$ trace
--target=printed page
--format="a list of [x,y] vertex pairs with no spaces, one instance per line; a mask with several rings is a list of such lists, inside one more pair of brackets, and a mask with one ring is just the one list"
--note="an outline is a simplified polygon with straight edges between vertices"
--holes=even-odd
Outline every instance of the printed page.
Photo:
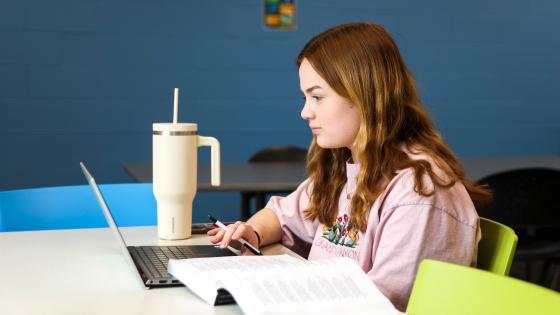
[[[170,272],[200,296],[204,298],[198,291],[213,291],[213,299],[205,299],[209,304],[213,303],[217,288],[225,288],[231,293],[246,315],[275,314],[309,314],[341,312],[351,314],[403,314],[396,310],[390,302],[375,286],[355,262],[347,258],[336,258],[314,261],[302,260],[286,255],[276,256],[246,256],[190,259],[170,261]],[[203,288],[199,282],[213,285],[213,289]],[[182,278],[193,274],[197,275],[183,282]]]
[[[215,273],[210,270],[189,264],[189,261],[196,259],[184,259],[180,260],[170,259],[168,266],[168,272],[174,276],[180,281],[189,289],[210,305],[214,305],[217,293]],[[205,260],[209,258],[201,258]]]
[[339,312],[343,314],[402,314],[394,308],[392,304],[375,286],[355,262],[347,258],[336,258],[314,261],[303,261],[290,257],[277,256],[271,264],[262,262],[258,267],[252,268],[250,272],[236,273],[232,272],[222,273],[219,277],[223,284],[234,296],[237,302],[247,315],[282,314],[335,314]]
[[286,255],[278,256],[234,256],[186,259],[178,260],[170,259],[168,267],[168,272],[174,276],[185,285],[194,293],[203,299],[209,304],[213,305],[217,294],[217,289],[224,288],[223,282],[221,280],[222,275],[231,273],[239,275],[245,274],[249,275],[255,271],[265,272],[272,270],[286,268],[292,264],[297,264],[305,261]]

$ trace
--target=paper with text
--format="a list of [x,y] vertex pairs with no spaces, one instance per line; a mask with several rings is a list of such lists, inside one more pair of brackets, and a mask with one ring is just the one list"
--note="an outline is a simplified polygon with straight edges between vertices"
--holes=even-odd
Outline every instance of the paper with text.
[[375,286],[354,261],[346,258],[336,258],[313,261],[302,260],[286,255],[277,256],[247,256],[191,259],[170,261],[169,272],[183,282],[195,293],[209,303],[213,303],[218,288],[223,288],[229,291],[242,309],[247,315],[305,313],[310,314],[341,312],[349,314],[400,314],[389,301]]

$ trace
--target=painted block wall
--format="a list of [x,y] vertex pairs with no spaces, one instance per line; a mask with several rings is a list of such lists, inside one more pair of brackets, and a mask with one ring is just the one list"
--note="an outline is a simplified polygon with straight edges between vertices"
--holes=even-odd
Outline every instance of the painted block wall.
[[[308,145],[311,136],[300,116],[302,101],[294,59],[307,40],[316,33],[342,22],[371,21],[382,24],[396,39],[407,63],[417,79],[423,101],[449,144],[460,157],[523,155],[560,155],[560,96],[558,89],[560,38],[560,2],[553,0],[526,1],[518,0],[461,1],[303,0],[298,1],[297,31],[264,31],[261,24],[261,0],[171,0],[159,1],[137,0],[28,0],[12,1],[0,0],[0,190],[84,183],[77,161],[85,161],[100,183],[130,182],[122,167],[124,162],[151,162],[151,123],[171,120],[172,88],[181,88],[181,121],[198,122],[200,134],[218,137],[222,146],[222,162],[246,161],[256,150],[272,145]],[[220,213],[226,221],[236,219],[240,197],[234,193],[201,193],[197,197],[195,219],[204,218],[207,212]],[[209,161],[208,149],[201,149],[200,160]]]

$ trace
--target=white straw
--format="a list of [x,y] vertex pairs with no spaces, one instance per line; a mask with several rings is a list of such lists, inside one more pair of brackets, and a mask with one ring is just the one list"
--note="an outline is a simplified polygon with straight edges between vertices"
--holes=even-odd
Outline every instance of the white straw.
[[173,124],[177,124],[178,120],[178,98],[179,90],[180,89],[176,88],[174,90],[174,105],[173,120]]

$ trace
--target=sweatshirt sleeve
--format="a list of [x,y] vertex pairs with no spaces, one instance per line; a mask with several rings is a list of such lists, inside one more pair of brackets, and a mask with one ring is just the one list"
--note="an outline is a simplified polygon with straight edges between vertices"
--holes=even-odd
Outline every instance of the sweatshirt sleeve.
[[311,180],[308,178],[299,185],[297,189],[286,197],[272,196],[266,206],[266,208],[273,210],[280,222],[282,230],[282,244],[291,249],[307,248],[312,242],[317,228],[319,224],[317,220],[311,221],[305,219],[304,211],[309,207],[310,199]]
[[[367,274],[384,295],[388,297],[399,310],[405,311],[418,267],[421,261],[427,258],[465,265],[473,265],[476,259],[478,241],[480,237],[476,212],[470,199],[464,201],[461,191],[465,188],[461,185],[446,191],[436,191],[434,195],[429,197],[421,196],[410,188],[400,188],[390,200],[386,200],[388,208],[384,209],[381,215],[376,235],[376,251],[372,255],[372,267]],[[458,212],[469,213],[467,220]]]

